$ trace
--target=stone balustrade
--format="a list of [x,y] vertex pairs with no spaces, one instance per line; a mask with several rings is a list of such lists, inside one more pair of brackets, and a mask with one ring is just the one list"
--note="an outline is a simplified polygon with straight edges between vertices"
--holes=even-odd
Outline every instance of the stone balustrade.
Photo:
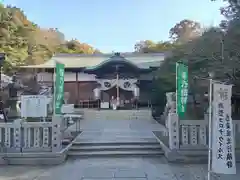
[[5,123],[0,123],[0,153],[14,153],[35,152],[33,153],[42,152],[58,152],[62,150],[62,142],[67,133],[66,131],[70,125],[74,122],[73,119],[79,119],[75,123],[77,122],[78,127],[76,127],[76,131],[80,131],[80,123],[81,115],[77,114],[71,114],[74,112],[74,108],[73,104],[68,104],[63,106],[63,115],[55,116],[53,117],[51,122],[30,122],[20,119],[13,122]]
[[[203,120],[178,120],[177,114],[173,113],[169,113],[168,116],[168,131],[167,135],[169,136],[169,145],[170,149],[204,149],[208,148],[208,121],[207,117]],[[240,148],[240,120],[233,120],[233,132],[235,136],[235,140],[236,148]]]
[[61,117],[53,118],[52,122],[29,122],[18,120],[11,123],[0,123],[0,153],[9,153],[30,152],[57,152],[62,149],[62,145],[61,145],[63,130],[66,123],[63,123],[64,119]]
[[184,121],[180,121],[180,125],[179,138],[180,139],[179,144],[180,148],[190,148],[194,147],[201,148],[207,147],[208,136],[207,132],[208,134],[207,128],[208,124],[207,124],[208,122],[204,120],[182,120]]

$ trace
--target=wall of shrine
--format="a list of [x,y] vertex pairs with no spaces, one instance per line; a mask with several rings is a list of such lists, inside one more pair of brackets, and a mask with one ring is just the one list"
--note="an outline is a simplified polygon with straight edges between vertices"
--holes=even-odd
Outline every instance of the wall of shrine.
[[64,87],[65,92],[69,92],[69,103],[79,103],[80,101],[89,100],[89,99],[93,100],[94,98],[93,88],[94,89],[95,89],[97,85],[95,82],[77,82],[79,83],[73,82],[65,82],[65,87]]
[[[109,101],[110,100],[112,96],[116,97],[116,88],[112,88],[117,85],[116,84],[116,80],[115,79],[109,80],[111,79],[101,79],[97,80],[93,74],[78,73],[78,74],[70,72],[65,72],[65,92],[69,92],[69,102],[67,103],[78,103],[81,101],[87,100],[91,100],[95,99],[94,93],[94,89],[97,88],[97,81],[100,83],[102,88],[101,93],[101,99],[105,101]],[[137,79],[127,78],[125,79],[121,79],[119,80],[120,86],[122,90],[120,92],[120,99],[131,99],[131,97],[134,97],[134,90],[135,85],[134,85],[137,81]],[[37,76],[38,82],[40,82],[46,84],[51,84],[52,86],[53,80],[53,75],[52,73],[44,72],[40,72]],[[140,88],[139,92],[140,92],[139,102],[148,102],[149,98],[149,88],[147,91]],[[140,79],[145,79],[149,80],[153,79],[151,74],[148,75],[142,75],[141,74]],[[126,92],[123,91],[125,90]]]
[[[69,72],[65,72],[65,80],[66,82],[77,81],[96,81],[96,78],[94,74],[78,73],[76,76],[76,73]],[[45,72],[41,72],[37,74],[37,78],[38,82],[52,82],[53,80],[53,73]],[[152,80],[153,76],[153,74],[143,74],[137,79],[142,80]],[[117,78],[114,76],[112,76],[112,78]],[[109,79],[109,76],[108,77]]]

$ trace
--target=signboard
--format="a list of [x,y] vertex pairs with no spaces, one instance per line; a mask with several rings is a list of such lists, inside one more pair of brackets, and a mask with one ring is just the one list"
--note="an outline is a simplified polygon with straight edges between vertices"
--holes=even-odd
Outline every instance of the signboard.
[[231,115],[231,105],[232,87],[231,85],[217,84],[213,84],[213,121],[212,156],[212,171],[216,173],[223,174],[236,174],[235,150],[234,136],[233,131],[233,127]]
[[177,106],[176,111],[177,109],[177,114],[181,117],[183,116],[186,111],[186,107],[188,95],[188,67],[185,65],[181,63],[176,63],[176,100]]
[[61,114],[62,105],[64,100],[64,68],[65,68],[64,64],[63,64],[56,62],[55,73],[55,79],[54,96],[54,114]]
[[21,117],[47,117],[47,108],[48,98],[46,96],[42,95],[25,95],[21,96]]
[[70,114],[74,113],[74,104],[66,104],[62,105],[62,109],[61,112],[65,114]]

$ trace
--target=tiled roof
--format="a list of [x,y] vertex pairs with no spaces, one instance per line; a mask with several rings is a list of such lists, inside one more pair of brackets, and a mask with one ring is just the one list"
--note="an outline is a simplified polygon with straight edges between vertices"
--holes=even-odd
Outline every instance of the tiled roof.
[[[77,54],[57,54],[54,56],[48,61],[42,64],[37,65],[23,66],[21,67],[24,68],[54,68],[55,66],[55,61],[65,64],[65,68],[75,68],[79,67],[79,68],[83,67],[88,68],[95,67],[99,65],[104,63],[104,61],[109,61],[109,59],[114,55],[112,54],[95,54],[91,55]],[[121,56],[125,58],[128,61],[134,64],[140,68],[159,67],[161,62],[162,61],[163,61],[165,56],[167,56],[163,53],[148,53],[144,54],[136,53],[121,53]]]

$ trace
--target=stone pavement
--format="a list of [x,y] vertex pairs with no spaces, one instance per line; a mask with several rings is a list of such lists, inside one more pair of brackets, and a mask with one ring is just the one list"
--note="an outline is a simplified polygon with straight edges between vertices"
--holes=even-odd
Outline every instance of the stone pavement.
[[[165,129],[162,125],[158,123],[154,120],[148,121],[150,120],[112,120],[114,121],[108,120],[81,120],[80,123],[80,129],[83,131],[97,131],[101,130],[110,131],[128,131],[128,130],[145,132],[154,131],[162,131]],[[76,129],[76,125],[75,124],[71,126],[70,125],[70,129],[74,130]]]
[[[206,168],[207,170],[207,165],[196,165],[168,164],[164,157],[160,158],[97,158],[75,159],[70,159],[65,163],[61,165],[55,166],[34,167],[34,166],[29,167],[27,166],[4,166],[0,167],[0,180],[69,180],[137,180],[206,180],[207,173]],[[221,176],[221,178],[214,177],[212,180],[240,180],[240,169],[238,169],[238,174],[236,175]]]
[[85,143],[83,142],[92,143],[104,143],[109,142],[113,143],[124,142],[158,142],[154,135],[153,135],[152,131],[146,132],[126,130],[124,131],[117,131],[97,130],[95,131],[83,131],[75,140],[75,141]]

